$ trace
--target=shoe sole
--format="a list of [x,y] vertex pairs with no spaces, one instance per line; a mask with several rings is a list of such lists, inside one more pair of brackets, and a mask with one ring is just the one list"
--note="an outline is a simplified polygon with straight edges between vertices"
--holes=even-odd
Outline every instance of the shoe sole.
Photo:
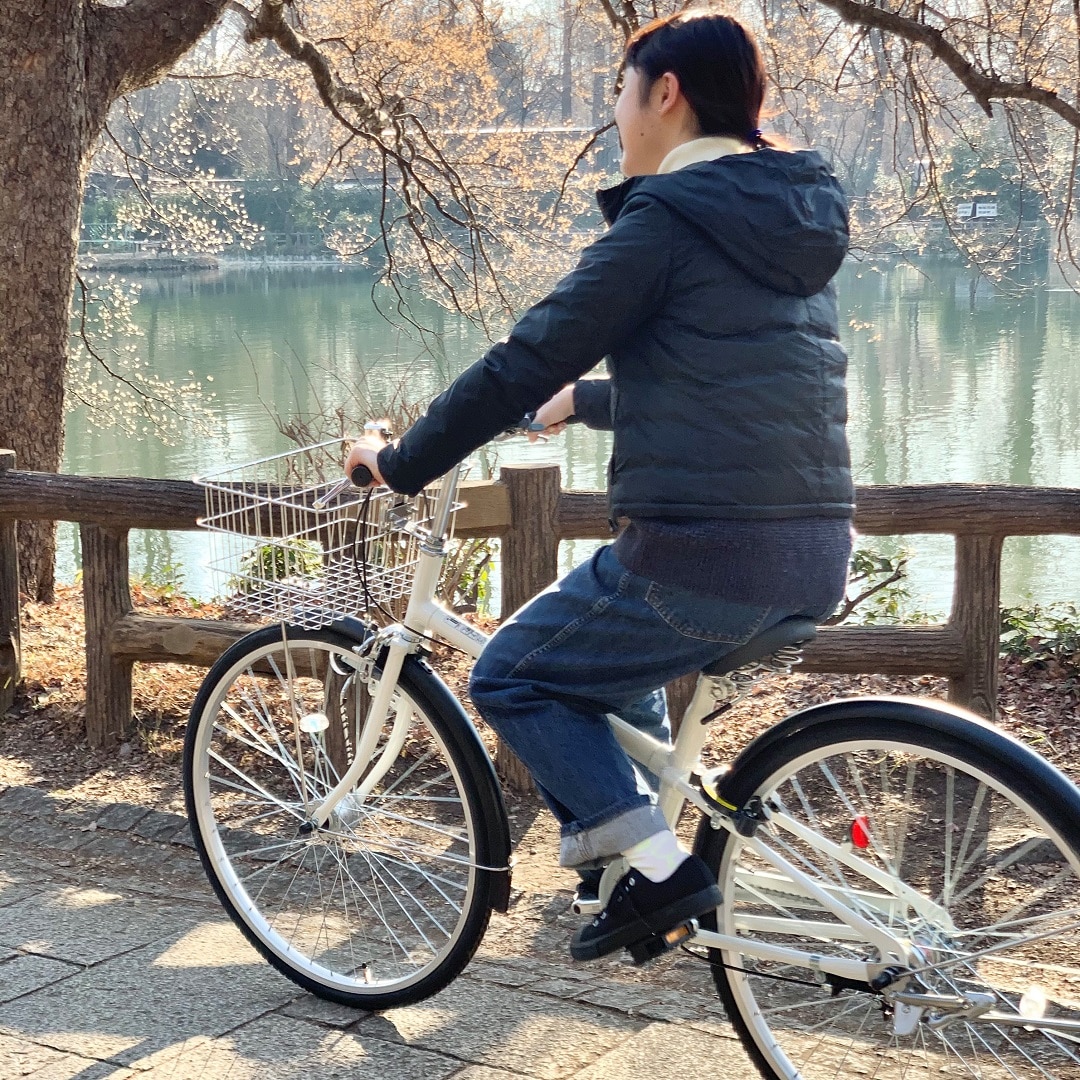
[[571,957],[576,960],[587,960],[596,959],[624,948],[630,948],[656,936],[666,933],[682,923],[702,916],[722,904],[722,895],[718,886],[714,885],[683,898],[653,913],[648,921],[640,919],[587,942],[572,941],[570,947]]

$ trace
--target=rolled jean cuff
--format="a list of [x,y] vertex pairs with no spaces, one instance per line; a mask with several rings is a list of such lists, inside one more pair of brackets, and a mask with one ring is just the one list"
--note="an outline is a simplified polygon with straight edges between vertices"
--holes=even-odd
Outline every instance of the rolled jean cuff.
[[660,808],[652,804],[642,804],[625,811],[597,825],[573,831],[564,830],[560,843],[560,866],[575,867],[594,860],[610,859],[635,844],[669,828]]

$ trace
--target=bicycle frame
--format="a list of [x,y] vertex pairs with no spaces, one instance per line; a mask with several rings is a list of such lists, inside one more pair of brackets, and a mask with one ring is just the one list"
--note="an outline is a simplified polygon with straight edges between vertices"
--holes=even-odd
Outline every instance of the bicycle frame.
[[[411,719],[407,709],[399,710],[387,743],[361,785],[357,783],[376,747],[404,660],[427,637],[436,637],[477,658],[489,637],[436,602],[435,595],[443,563],[447,529],[461,473],[458,466],[444,477],[435,505],[431,530],[422,537],[420,558],[403,622],[380,631],[376,637],[387,646],[378,688],[371,702],[369,715],[375,722],[366,723],[352,766],[310,817],[317,828],[325,824],[339,801],[349,792],[360,799],[374,788],[402,747]],[[786,887],[814,900],[840,923],[802,923],[809,935],[824,939],[866,942],[877,950],[880,960],[871,962],[819,955],[742,936],[699,929],[693,943],[812,970],[820,980],[828,976],[868,983],[889,964],[905,962],[908,950],[902,942],[801,871],[757,835],[739,839],[782,876]],[[722,813],[689,778],[700,759],[709,728],[701,720],[714,709],[716,679],[702,675],[673,744],[667,745],[639,731],[616,716],[608,716],[617,739],[629,756],[660,778],[659,806],[672,827],[688,801],[698,808],[713,826],[736,834],[735,815]],[[816,835],[805,836],[832,858],[848,866],[885,893],[860,893],[860,902],[869,910],[887,910],[890,905],[903,904],[934,913],[938,906],[847,850]],[[800,827],[780,813],[771,817],[768,829],[786,828],[796,834]],[[769,920],[758,917],[735,929],[768,931]]]

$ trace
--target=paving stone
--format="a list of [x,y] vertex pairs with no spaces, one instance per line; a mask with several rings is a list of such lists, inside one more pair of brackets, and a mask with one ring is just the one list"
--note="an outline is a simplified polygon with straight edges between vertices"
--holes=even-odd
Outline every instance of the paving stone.
[[575,1074],[574,1080],[624,1080],[628,1077],[648,1076],[657,1080],[715,1080],[719,1077],[747,1077],[757,1075],[748,1057],[737,1042],[713,1037],[684,1026],[674,1032],[670,1026],[656,1023],[622,1043],[590,1066]]
[[280,1009],[280,1014],[338,1028],[344,1028],[371,1014],[365,1011],[354,1009],[340,1004],[322,999],[310,994],[306,994]]
[[187,819],[179,815],[157,811],[151,811],[137,823],[133,830],[136,835],[155,842],[168,843],[181,829],[188,831]]
[[109,830],[126,831],[151,812],[148,808],[126,803],[118,803],[111,806],[97,818],[97,823],[100,828]]
[[523,986],[537,981],[538,976],[525,970],[505,967],[504,966],[480,962],[472,962],[465,971],[465,976],[477,979],[481,981],[508,986]]
[[67,886],[58,886],[5,908],[0,924],[0,944],[83,965],[91,965],[169,935],[180,936],[191,924],[195,916],[158,904],[133,905],[118,893]]
[[52,800],[44,790],[37,788],[25,786],[12,786],[0,798],[0,808],[6,813],[16,813],[26,816],[38,817],[50,815],[55,808]]
[[28,850],[35,848],[44,848],[49,850],[72,851],[83,847],[93,838],[91,834],[53,824],[53,819],[34,819],[30,818],[16,824],[8,835],[8,841],[17,848]]
[[497,962],[500,966],[518,970],[524,970],[534,975],[538,978],[542,977],[584,982],[592,982],[597,976],[597,969],[591,969],[551,963],[525,957],[500,957]]
[[51,1064],[31,1074],[26,1080],[134,1080],[137,1074],[127,1068],[106,1062],[93,1060],[70,1054],[65,1054],[62,1060]]
[[701,1017],[688,1020],[685,1025],[703,1033],[720,1038],[737,1039],[733,1028],[726,1018],[719,1016],[706,1015]]
[[671,1023],[685,1022],[702,1018],[702,1012],[693,1006],[659,1002],[649,1002],[630,1009],[631,1016]]
[[152,869],[160,873],[173,866],[177,857],[177,852],[171,849],[165,849],[150,843],[132,843],[129,846],[127,859],[128,863],[138,868],[141,873]]
[[0,870],[0,907],[5,907],[18,902],[43,890],[43,884],[28,881],[21,875],[17,876],[5,870]]
[[521,1080],[521,1074],[508,1072],[503,1070],[490,1068],[486,1066],[469,1065],[452,1076],[451,1080]]
[[171,837],[169,842],[174,846],[179,846],[193,850],[195,849],[195,843],[188,823],[185,821],[183,828]]
[[138,1060],[139,1077],[149,1080],[251,1080],[422,1080],[445,1080],[461,1069],[461,1062],[439,1054],[348,1032],[327,1030],[308,1023],[275,1015],[245,1024],[225,1037],[190,1041],[177,1052],[174,1048]]
[[65,1055],[55,1050],[19,1038],[0,1034],[0,1075],[7,1080],[28,1077],[47,1065],[62,1061]]
[[71,976],[80,971],[80,967],[37,955],[18,954],[0,965],[0,1003],[6,1002]]
[[56,822],[70,828],[82,828],[95,823],[100,813],[101,804],[84,800],[68,799],[56,800],[54,818]]
[[581,982],[558,979],[544,979],[528,984],[527,990],[563,999],[571,999],[587,990],[587,985]]
[[130,1066],[193,1037],[212,1038],[282,1006],[295,996],[295,987],[260,960],[237,932],[231,935],[215,932],[201,938],[197,926],[191,934],[175,934],[172,938],[105,961],[61,983],[0,1006],[0,1032],[17,1033],[27,1039],[44,1041],[56,1048]]
[[617,1014],[522,991],[461,981],[453,984],[433,999],[363,1020],[355,1030],[362,1039],[369,1035],[452,1055],[464,1063],[499,1067],[543,1080],[556,1080],[573,1075],[640,1029],[641,1025]]
[[591,988],[580,994],[577,999],[584,1002],[629,1013],[636,1008],[654,1002],[658,996],[658,992],[647,987],[625,987],[608,985]]
[[95,833],[79,850],[80,856],[108,860],[110,866],[109,877],[119,883],[121,873],[125,868],[136,867],[143,873],[149,870],[162,870],[167,864],[172,865],[179,853],[175,851],[162,849],[150,843],[134,842],[128,835],[115,833]]

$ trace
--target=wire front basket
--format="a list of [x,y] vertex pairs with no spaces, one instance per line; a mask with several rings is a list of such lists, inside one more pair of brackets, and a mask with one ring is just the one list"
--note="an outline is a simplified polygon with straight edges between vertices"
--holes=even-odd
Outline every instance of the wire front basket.
[[206,513],[199,523],[213,534],[209,570],[220,580],[229,613],[251,621],[283,621],[311,630],[349,615],[366,615],[376,608],[400,618],[401,601],[409,592],[420,551],[416,530],[427,521],[432,500],[426,495],[411,499],[380,488],[371,493],[349,489],[327,498],[340,479],[347,445],[336,439],[195,478],[206,489]]

